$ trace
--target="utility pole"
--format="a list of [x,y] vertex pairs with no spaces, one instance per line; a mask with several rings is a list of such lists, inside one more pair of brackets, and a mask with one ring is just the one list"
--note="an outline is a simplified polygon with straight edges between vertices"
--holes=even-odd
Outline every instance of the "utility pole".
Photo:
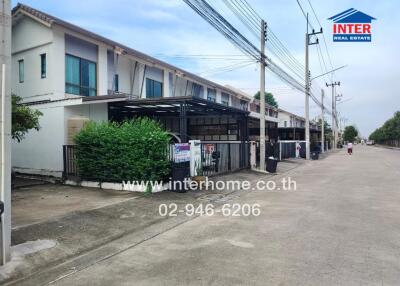
[[326,83],[327,88],[328,87],[330,86],[332,89],[332,137],[334,142],[333,143],[332,149],[336,149],[337,145],[337,141],[336,114],[336,101],[335,90],[335,86],[340,86],[340,81],[338,82],[333,82],[330,84]]
[[321,89],[321,152],[324,153],[325,144],[325,140],[324,127],[325,129],[324,122],[324,91],[325,90]]
[[309,23],[308,18],[308,12],[307,14],[306,32],[305,39],[305,116],[306,120],[305,125],[305,129],[306,151],[306,159],[309,160],[310,158],[310,131],[309,108],[310,86],[310,82],[309,59],[309,46],[312,45],[318,44],[319,42],[318,37],[315,42],[310,42],[311,37],[322,33],[322,29],[318,32],[312,31],[312,33],[309,33],[308,30]]
[[[339,115],[337,109],[337,101],[340,101],[343,95],[342,94],[338,94],[338,95],[335,95],[335,112],[336,130],[336,138],[335,136],[336,145],[339,141],[339,132],[341,132],[340,125],[339,127],[340,123]],[[334,93],[336,94],[336,92]]]
[[265,42],[267,38],[267,25],[264,20],[261,20],[261,35],[260,40],[261,38],[260,71],[260,168],[263,172],[265,169],[265,156],[266,152],[265,135],[265,70],[266,66],[265,59],[266,59],[265,52]]
[[0,131],[1,137],[0,145],[1,149],[0,154],[1,167],[0,182],[0,201],[4,203],[4,212],[1,216],[0,249],[0,265],[3,265],[10,260],[11,256],[10,250],[11,244],[11,28],[12,24],[11,17],[11,0],[0,0],[0,62],[1,84],[1,99],[0,103],[1,117]]

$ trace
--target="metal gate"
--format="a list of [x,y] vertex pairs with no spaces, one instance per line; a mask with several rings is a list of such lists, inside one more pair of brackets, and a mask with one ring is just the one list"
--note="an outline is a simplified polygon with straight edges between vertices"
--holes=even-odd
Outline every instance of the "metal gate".
[[230,172],[232,172],[246,168],[250,167],[250,142],[241,142],[237,141],[231,142],[228,141],[224,142],[219,142],[205,141],[201,143],[201,154],[203,171],[203,175],[208,176]]
[[304,141],[298,141],[289,140],[285,141],[279,141],[280,147],[280,160],[282,160],[292,158],[296,158],[296,143],[299,143],[301,148],[300,147],[299,153],[301,154],[299,154],[301,158],[305,158],[306,152],[306,142]]
[[76,178],[80,175],[78,175],[78,170],[76,162],[76,150],[75,145],[63,145],[63,176],[65,179],[70,178]]

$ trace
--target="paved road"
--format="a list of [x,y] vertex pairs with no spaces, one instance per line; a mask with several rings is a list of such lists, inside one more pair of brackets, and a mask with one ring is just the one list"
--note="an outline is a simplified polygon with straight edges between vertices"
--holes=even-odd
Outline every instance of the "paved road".
[[352,157],[342,151],[322,160],[306,164],[288,173],[297,183],[297,191],[285,192],[272,192],[260,191],[250,192],[236,200],[240,203],[257,203],[261,205],[261,215],[257,217],[224,217],[220,215],[209,217],[198,217],[125,251],[57,281],[54,285],[400,285],[400,151],[370,147],[356,146]]

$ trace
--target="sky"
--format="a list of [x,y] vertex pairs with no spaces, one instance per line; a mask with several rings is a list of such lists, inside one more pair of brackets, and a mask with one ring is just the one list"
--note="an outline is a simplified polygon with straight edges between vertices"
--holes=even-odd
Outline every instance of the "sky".
[[[398,12],[400,8],[400,1],[352,0],[310,0],[317,18],[313,14],[312,9],[307,0],[299,0],[304,10],[310,13],[310,22],[317,29],[322,26],[326,43],[320,35],[321,58],[315,45],[310,47],[310,69],[312,77],[322,74],[325,70],[324,61],[328,69],[347,65],[332,75],[321,77],[312,82],[312,89],[315,96],[320,98],[322,87],[325,91],[325,104],[330,110],[331,104],[331,89],[324,86],[327,81],[340,81],[341,85],[337,89],[337,94],[343,94],[342,102],[337,105],[341,117],[346,119],[346,125],[356,125],[362,136],[367,136],[400,109],[400,93],[397,85],[400,81],[399,61],[400,41],[399,35],[400,19]],[[231,70],[223,67],[236,67],[237,59],[243,59],[241,52],[198,15],[182,0],[87,0],[83,1],[71,0],[27,0],[23,3],[116,41],[222,84],[229,84],[252,95],[259,89],[259,68],[257,63],[248,62],[246,66]],[[250,4],[267,23],[269,27],[297,60],[304,66],[306,22],[296,0],[247,0]],[[350,8],[354,8],[376,18],[372,25],[372,43],[340,43],[332,41],[332,22],[326,19]],[[266,89],[274,94],[281,108],[300,115],[304,115],[304,95],[281,81],[271,72],[266,73]],[[231,14],[221,0],[208,1],[243,34],[257,46],[259,40]],[[213,60],[202,58],[186,58],[187,55],[230,55],[232,60]],[[310,106],[310,117],[315,118],[321,115],[320,108],[311,101]],[[273,54],[267,49],[266,55],[274,59]],[[175,57],[184,55],[184,59]],[[332,121],[327,115],[326,120]],[[12,1],[15,6],[18,1]]]

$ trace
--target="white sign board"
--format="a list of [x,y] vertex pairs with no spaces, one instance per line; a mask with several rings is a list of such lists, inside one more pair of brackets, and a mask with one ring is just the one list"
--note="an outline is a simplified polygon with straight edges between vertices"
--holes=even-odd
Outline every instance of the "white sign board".
[[189,162],[190,160],[190,144],[188,143],[178,143],[174,144],[174,162],[176,163]]

